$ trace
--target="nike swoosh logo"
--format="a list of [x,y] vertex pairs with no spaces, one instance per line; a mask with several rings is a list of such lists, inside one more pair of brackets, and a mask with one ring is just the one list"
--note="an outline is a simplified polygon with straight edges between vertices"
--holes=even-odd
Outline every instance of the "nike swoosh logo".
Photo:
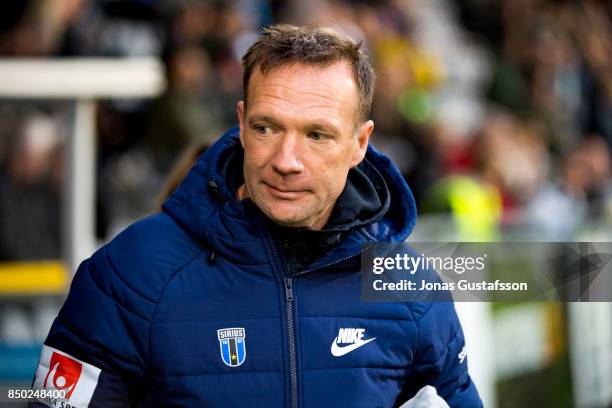
[[337,345],[337,336],[332,343],[331,348],[331,354],[336,357],[339,357],[345,355],[362,346],[376,339],[377,338],[373,338],[342,347]]

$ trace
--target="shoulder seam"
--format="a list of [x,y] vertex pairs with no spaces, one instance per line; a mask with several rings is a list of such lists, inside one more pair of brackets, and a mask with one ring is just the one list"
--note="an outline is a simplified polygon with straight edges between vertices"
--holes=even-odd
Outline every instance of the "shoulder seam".
[[161,291],[159,296],[156,302],[153,313],[151,317],[148,335],[147,365],[151,370],[151,344],[153,323],[156,315],[159,304],[168,287],[171,282],[178,274],[181,271],[189,265],[199,256],[205,252],[206,250],[200,249],[181,266],[176,269],[170,276],[168,280]]
[[111,299],[114,303],[127,311],[142,320],[150,324],[150,321],[133,310],[121,302],[113,296],[105,291],[95,280],[90,271],[87,275],[93,284],[93,286],[99,290],[102,294]]
[[[415,319],[415,323],[418,325],[423,318],[431,309],[434,302],[435,301],[430,301],[425,303],[427,303],[427,306],[419,316]],[[420,302],[423,303],[425,302]]]
[[[446,302],[429,302],[427,307],[421,315],[418,320],[415,320],[415,324],[417,332],[417,347],[416,351],[418,352],[418,347],[420,347],[420,343],[421,339],[420,330],[419,324],[426,314],[430,312],[433,307],[433,303],[448,303]],[[459,326],[460,328],[460,321],[458,325],[454,325],[450,332],[449,341],[451,341],[456,338],[460,331]],[[413,361],[413,368],[416,367],[416,361]],[[454,308],[454,302],[450,302],[453,308]],[[445,349],[444,351],[445,355],[448,351]]]
[[427,308],[416,318],[412,310],[407,303],[404,303],[409,311],[409,312],[413,317],[413,323],[415,327],[416,335],[416,343],[414,351],[414,356],[411,367],[410,372],[411,376],[414,376],[414,371],[417,365],[417,358],[420,346],[421,340],[421,330],[419,325],[424,316],[431,310],[433,302],[429,302]]
[[107,245],[103,249],[104,256],[109,264],[110,268],[120,282],[142,298],[152,303],[155,303],[155,300],[148,297],[138,291],[133,287],[127,283],[118,271],[113,262],[110,256]]
[[404,303],[409,313],[412,317],[411,321],[415,328],[416,339],[416,343],[411,364],[409,371],[411,377],[413,376],[415,367],[416,365],[416,358],[420,344],[420,332],[418,324],[417,325],[418,321],[415,318],[413,311],[411,309],[408,304]]

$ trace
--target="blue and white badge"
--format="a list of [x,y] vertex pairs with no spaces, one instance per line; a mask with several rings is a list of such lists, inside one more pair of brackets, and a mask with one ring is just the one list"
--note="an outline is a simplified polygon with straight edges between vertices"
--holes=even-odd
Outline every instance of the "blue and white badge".
[[220,349],[222,360],[227,366],[234,367],[240,366],[244,361],[246,357],[245,337],[246,335],[244,328],[225,328],[217,330],[218,338],[220,345]]

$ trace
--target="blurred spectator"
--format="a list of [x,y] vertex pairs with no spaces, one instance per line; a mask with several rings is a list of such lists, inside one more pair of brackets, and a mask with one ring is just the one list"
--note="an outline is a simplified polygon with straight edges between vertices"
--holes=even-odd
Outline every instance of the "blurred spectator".
[[578,231],[582,223],[589,219],[598,219],[610,221],[610,214],[605,214],[611,198],[610,158],[604,142],[600,137],[588,137],[562,162],[561,176],[558,181],[551,181],[544,183],[525,208],[523,221],[524,228],[532,231],[532,235],[544,240],[548,239],[554,241],[562,240],[571,241]]
[[214,81],[210,58],[205,50],[195,45],[181,45],[170,49],[164,59],[166,66],[168,85],[167,90],[152,108],[148,143],[152,152],[156,168],[163,174],[167,173],[180,153],[190,144],[210,143],[217,138],[224,129],[218,104],[218,93],[213,86]]
[[29,114],[21,121],[19,133],[12,136],[8,145],[5,165],[0,177],[0,251],[0,259],[5,260],[38,259],[54,259],[60,257],[60,229],[59,225],[60,211],[59,205],[60,195],[61,140],[57,125],[52,117],[39,114]]
[[55,54],[60,48],[64,37],[69,27],[73,25],[80,16],[81,11],[90,0],[30,0],[21,2],[21,7],[11,6],[11,13],[15,19],[0,35],[0,53],[5,55],[24,56],[45,56]]
[[502,197],[504,211],[510,212],[520,208],[531,199],[549,172],[549,165],[543,139],[536,126],[520,121],[515,117],[505,112],[500,112],[489,115],[475,141],[475,153],[476,159],[475,168],[482,177],[497,188],[500,192]]

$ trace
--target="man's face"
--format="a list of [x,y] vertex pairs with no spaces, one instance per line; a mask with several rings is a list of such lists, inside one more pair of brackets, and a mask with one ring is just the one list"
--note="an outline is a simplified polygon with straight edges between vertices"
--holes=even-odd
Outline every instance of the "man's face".
[[244,152],[244,172],[245,184],[239,188],[237,196],[241,199],[248,197],[273,221],[282,226],[321,229],[326,223],[337,199],[344,187],[349,169],[362,162],[373,126],[372,120],[357,126],[359,95],[350,65],[344,60],[326,66],[295,64],[280,67],[262,75],[258,69],[251,76],[248,89],[248,105],[246,111],[243,102],[238,103],[237,110],[240,127],[240,137]]

